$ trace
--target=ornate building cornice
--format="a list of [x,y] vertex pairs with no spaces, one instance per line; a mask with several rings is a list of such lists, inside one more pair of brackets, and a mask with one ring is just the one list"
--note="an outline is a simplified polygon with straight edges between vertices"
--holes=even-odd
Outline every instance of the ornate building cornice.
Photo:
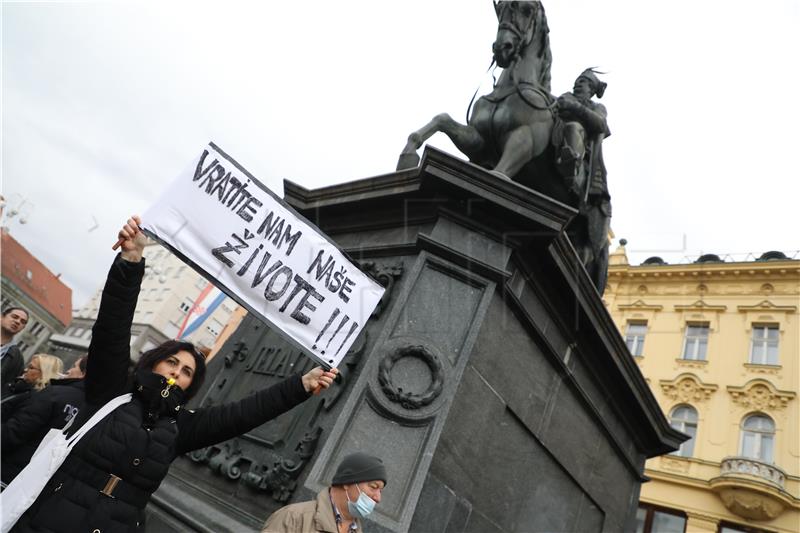
[[746,313],[751,312],[760,312],[783,313],[793,313],[797,312],[797,306],[780,306],[773,303],[768,300],[764,300],[756,305],[741,305],[737,307],[738,311]]
[[724,305],[711,305],[701,300],[700,300],[688,305],[674,305],[674,311],[691,312],[716,312],[714,313],[724,312],[728,307]]
[[760,262],[756,261],[721,263],[698,263],[663,265],[610,265],[609,270],[609,278],[662,278],[678,280],[685,280],[701,278],[742,279],[754,279],[766,276],[790,279],[800,276],[800,269],[798,260]]
[[646,303],[641,299],[631,304],[618,304],[617,307],[619,310],[626,311],[660,311],[663,309],[663,305],[655,305]]
[[694,403],[708,400],[713,393],[718,389],[717,385],[703,383],[698,377],[690,373],[684,373],[671,380],[661,380],[659,383],[665,396],[676,402]]
[[766,380],[762,379],[754,379],[742,387],[728,386],[727,389],[734,402],[745,409],[770,410],[779,410],[785,408],[790,400],[795,399],[796,393],[789,391],[782,391],[777,389],[773,384]]

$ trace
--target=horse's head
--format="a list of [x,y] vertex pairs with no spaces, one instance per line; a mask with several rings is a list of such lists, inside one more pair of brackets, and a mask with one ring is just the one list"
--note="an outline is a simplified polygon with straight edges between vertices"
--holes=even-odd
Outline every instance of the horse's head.
[[506,68],[522,55],[528,52],[529,46],[537,58],[541,60],[541,64],[537,69],[537,81],[549,91],[549,73],[551,59],[549,45],[549,29],[543,5],[539,0],[534,1],[500,1],[494,3],[499,24],[496,39],[492,46],[495,62],[502,68]]
[[501,1],[495,3],[495,9],[499,23],[496,40],[493,44],[494,59],[500,67],[507,68],[525,46],[532,42],[538,10],[542,7],[539,1]]

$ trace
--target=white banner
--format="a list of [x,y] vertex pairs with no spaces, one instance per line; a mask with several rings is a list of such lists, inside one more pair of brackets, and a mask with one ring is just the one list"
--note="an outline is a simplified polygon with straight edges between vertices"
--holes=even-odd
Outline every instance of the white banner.
[[384,289],[350,262],[330,240],[213,143],[209,143],[189,168],[174,180],[154,205],[142,215],[142,227],[148,235],[160,242],[231,297],[283,334],[300,349],[328,367],[338,366],[381,298]]

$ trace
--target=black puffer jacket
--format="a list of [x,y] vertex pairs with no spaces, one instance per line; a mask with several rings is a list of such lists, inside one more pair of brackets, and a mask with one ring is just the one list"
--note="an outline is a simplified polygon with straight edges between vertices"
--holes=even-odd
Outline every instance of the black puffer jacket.
[[[104,403],[121,394],[134,391],[134,399],[111,413],[80,441],[31,507],[11,531],[68,532],[109,532],[136,531],[143,519],[143,510],[152,493],[164,478],[171,462],[177,455],[237,436],[281,414],[309,397],[298,375],[235,403],[190,411],[182,409],[162,411],[154,418],[148,415],[154,399],[130,384],[127,375],[130,329],[139,288],[144,270],[144,262],[130,263],[118,257],[113,264],[104,290],[98,317],[93,330],[85,379],[86,403],[73,426],[79,426]],[[100,491],[115,483],[111,498]]]
[[19,349],[16,345],[12,345],[7,350],[0,363],[0,397],[4,398],[11,393],[11,385],[23,372],[25,364],[23,356]]
[[22,406],[3,424],[0,433],[0,451],[2,455],[2,467],[0,471],[3,483],[8,484],[26,466],[41,440],[51,428],[62,429],[73,416],[78,414],[84,402],[84,392],[83,379],[70,379],[51,380],[49,386],[39,392],[32,395],[26,405]]
[[0,419],[4,425],[17,411],[24,408],[29,402],[32,396],[35,392],[31,385],[20,378],[8,384],[8,394],[0,400]]

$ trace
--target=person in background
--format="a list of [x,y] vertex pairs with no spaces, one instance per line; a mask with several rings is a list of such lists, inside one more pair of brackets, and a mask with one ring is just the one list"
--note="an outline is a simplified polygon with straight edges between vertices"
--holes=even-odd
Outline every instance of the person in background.
[[268,518],[261,533],[353,533],[362,531],[362,519],[369,515],[381,500],[382,492],[387,483],[387,472],[380,458],[358,452],[346,456],[340,463],[329,487],[319,492],[315,500],[288,505],[278,510]]
[[31,396],[47,387],[52,380],[60,377],[63,369],[63,362],[57,357],[46,354],[37,354],[32,357],[21,376],[9,386],[9,395],[2,399],[0,410],[0,419],[4,423],[18,410],[22,408],[30,401]]
[[51,380],[59,378],[63,370],[63,363],[60,358],[52,355],[40,353],[33,356],[26,367],[21,379],[30,384],[32,389],[37,392],[42,390],[50,384]]
[[183,407],[201,388],[205,375],[205,359],[192,343],[170,340],[143,354],[136,365],[133,375],[129,375],[131,327],[145,268],[143,254],[146,238],[139,228],[140,219],[134,215],[118,232],[120,252],[114,260],[109,271],[90,342],[84,387],[83,405],[67,432],[71,435],[105,404],[122,394],[133,393],[131,401],[118,407],[103,419],[77,443],[34,502],[12,528],[12,532],[73,532],[77,531],[128,532],[142,531],[147,503],[166,475],[172,461],[179,455],[239,436],[280,415],[306,400],[315,392],[331,385],[338,371],[317,367],[303,375],[295,374],[276,384],[235,402],[190,410]]
[[85,374],[87,356],[81,356],[67,372],[67,377],[63,379],[52,379],[49,385],[40,392],[32,395],[29,402],[15,411],[11,417],[3,423],[0,432],[0,475],[3,487],[12,481],[27,464],[43,438],[51,428],[61,429],[74,417],[78,414],[83,406],[84,393],[83,378]]
[[82,379],[85,377],[87,361],[88,361],[88,356],[85,355],[78,358],[68,370],[66,374],[66,378],[78,379]]
[[15,335],[23,331],[29,319],[28,311],[19,307],[10,307],[2,311],[2,318],[0,318],[0,396],[4,397],[10,393],[10,384],[21,375],[25,366],[23,356],[13,340]]

